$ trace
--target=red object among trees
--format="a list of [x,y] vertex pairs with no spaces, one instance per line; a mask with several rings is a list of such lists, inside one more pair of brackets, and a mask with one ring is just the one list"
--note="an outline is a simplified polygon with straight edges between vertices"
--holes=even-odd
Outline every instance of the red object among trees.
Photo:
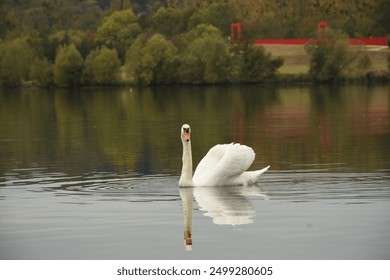
[[[242,27],[241,23],[239,22],[233,22],[235,23],[231,23],[231,40],[232,42],[236,41],[236,36],[237,38],[237,41],[241,41]],[[237,36],[236,35],[237,33]]]
[[[303,45],[311,39],[257,39],[252,42],[255,44],[276,44],[297,45]],[[383,37],[371,38],[350,38],[349,41],[351,45],[368,45],[387,46],[387,38]],[[239,22],[231,23],[231,42],[240,42],[242,35],[242,24]],[[329,25],[327,21],[319,22],[317,25],[320,35],[323,29],[328,29]],[[320,39],[321,37],[317,38]]]

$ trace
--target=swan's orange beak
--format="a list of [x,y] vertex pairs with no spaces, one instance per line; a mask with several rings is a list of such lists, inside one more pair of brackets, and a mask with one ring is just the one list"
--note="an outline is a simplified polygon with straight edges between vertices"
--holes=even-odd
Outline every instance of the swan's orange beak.
[[183,132],[183,137],[186,142],[189,142],[190,140],[190,133],[186,131]]

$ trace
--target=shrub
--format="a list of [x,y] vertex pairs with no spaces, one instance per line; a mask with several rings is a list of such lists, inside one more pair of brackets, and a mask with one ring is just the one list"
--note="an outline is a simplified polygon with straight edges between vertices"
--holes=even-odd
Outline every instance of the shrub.
[[141,27],[138,23],[138,18],[131,9],[120,11],[116,11],[109,16],[105,17],[102,23],[98,28],[97,33],[96,40],[101,43],[110,47],[115,47],[121,60],[124,61],[125,57],[126,50],[132,43],[141,31]]
[[99,49],[94,49],[96,50],[91,50],[87,57],[85,59],[83,70],[82,78],[82,82],[86,84],[91,84],[95,83],[94,72],[93,74],[92,64],[93,66],[93,61],[98,54],[99,53]]
[[[231,62],[231,58],[229,54],[225,43],[222,37],[206,35],[192,42],[187,51],[187,55],[185,59],[186,63],[186,67],[189,67],[190,73],[194,71],[199,75],[191,75],[187,77],[188,81],[196,83],[198,82],[205,83],[220,83],[228,81],[228,75]],[[192,77],[198,77],[194,80]]]
[[92,71],[94,79],[98,84],[108,85],[109,84],[114,84],[118,81],[119,77],[119,70],[121,65],[116,49],[109,49],[105,47],[102,47],[94,58],[92,62]]
[[182,33],[186,28],[186,24],[185,20],[184,15],[181,11],[177,9],[161,7],[152,17],[152,22],[155,30],[159,33],[165,36],[171,37],[178,34]]
[[78,86],[81,81],[81,76],[84,62],[82,56],[76,48],[74,44],[59,46],[55,60],[54,71],[54,81],[56,85],[60,86],[69,87]]
[[271,54],[265,52],[264,47],[260,46],[248,45],[244,47],[242,52],[243,60],[243,64],[241,72],[241,81],[246,82],[258,82],[262,81],[267,78],[273,77],[276,73],[277,69],[283,65],[283,59],[279,57],[275,58],[272,58]]
[[146,40],[145,36],[139,36],[134,44],[130,48],[127,53],[126,66],[137,82],[144,85],[157,84],[165,84],[174,83],[176,75],[177,48],[171,42],[167,40],[160,34],[156,34]]
[[32,64],[30,70],[30,78],[34,81],[35,81],[37,85],[44,87],[48,87],[52,85],[53,83],[53,66],[51,62],[47,59],[46,58],[42,59],[41,59],[36,58]]
[[181,59],[180,76],[180,82],[185,83],[219,83],[228,82],[229,78],[229,69],[231,65],[232,57],[229,53],[227,46],[219,30],[212,26],[202,24],[193,29],[181,38],[185,38],[187,47],[183,51]]
[[35,56],[34,51],[28,43],[26,39],[22,38],[18,38],[4,44],[2,48],[4,52],[1,59],[1,76],[3,83],[7,86],[19,86],[23,80],[27,79],[30,70],[30,66]]
[[190,17],[189,22],[190,27],[195,27],[201,24],[207,24],[212,25],[216,27],[223,32],[224,35],[227,36],[230,34],[230,25],[236,18],[234,11],[228,3],[212,3],[205,9],[199,9]]
[[305,45],[305,51],[310,55],[309,70],[309,74],[315,81],[333,81],[342,79],[353,60],[351,56],[349,45],[346,35],[340,32],[327,29],[329,30],[322,30],[321,34],[319,34],[319,39],[315,41],[311,41]]

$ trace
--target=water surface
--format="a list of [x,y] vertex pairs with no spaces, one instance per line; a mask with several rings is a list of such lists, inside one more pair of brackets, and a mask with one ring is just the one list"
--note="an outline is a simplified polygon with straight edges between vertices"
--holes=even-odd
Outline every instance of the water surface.
[[[279,87],[247,86],[243,87],[166,87],[154,89],[96,89],[43,91],[34,89],[4,90],[0,93],[0,259],[390,259],[390,93],[388,87],[345,86],[341,87]],[[194,165],[216,143],[240,142],[253,147],[257,155],[252,169],[259,169],[270,164],[271,168],[257,186],[179,189],[177,185],[181,167],[180,127],[184,123],[191,123]],[[192,245],[184,246],[184,237],[192,237]]]

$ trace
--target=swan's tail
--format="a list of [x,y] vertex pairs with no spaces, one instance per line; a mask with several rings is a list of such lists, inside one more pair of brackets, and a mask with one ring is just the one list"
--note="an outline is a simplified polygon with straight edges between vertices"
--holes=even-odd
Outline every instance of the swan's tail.
[[242,174],[244,177],[247,185],[254,184],[256,184],[259,180],[261,175],[265,172],[271,167],[269,166],[266,167],[260,170],[252,171],[247,171]]

